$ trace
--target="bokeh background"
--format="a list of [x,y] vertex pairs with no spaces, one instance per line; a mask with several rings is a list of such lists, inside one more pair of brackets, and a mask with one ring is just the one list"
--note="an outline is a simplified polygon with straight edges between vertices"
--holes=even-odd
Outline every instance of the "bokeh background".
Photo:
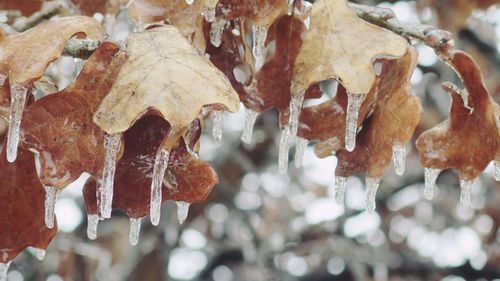
[[[139,244],[133,248],[128,242],[129,220],[123,213],[114,212],[112,219],[99,223],[98,240],[92,241],[86,237],[87,219],[82,197],[82,187],[88,175],[84,176],[63,191],[56,205],[59,233],[51,244],[43,261],[37,261],[33,248],[15,258],[8,275],[8,281],[37,280],[57,281],[64,280],[82,281],[93,280],[113,281],[126,280],[187,280],[246,281],[269,280],[373,280],[377,281],[400,280],[500,280],[500,193],[494,180],[492,164],[475,182],[472,191],[472,208],[465,208],[458,203],[460,190],[456,171],[444,171],[437,180],[438,188],[433,202],[423,199],[423,170],[413,143],[408,146],[406,172],[402,177],[396,176],[391,165],[387,170],[377,194],[377,214],[369,215],[364,211],[365,201],[364,178],[350,177],[348,181],[345,206],[335,204],[333,197],[334,172],[337,162],[334,156],[322,160],[315,157],[312,144],[307,147],[302,168],[296,169],[292,162],[287,175],[278,173],[278,152],[279,136],[277,112],[269,111],[258,116],[251,146],[240,141],[246,114],[242,111],[226,115],[222,143],[218,143],[213,139],[209,122],[202,137],[200,157],[210,162],[219,174],[220,182],[205,202],[192,205],[186,223],[179,225],[175,203],[164,204],[160,226],[154,228],[146,218],[142,225]],[[393,9],[400,20],[435,25],[453,32],[457,47],[470,53],[480,65],[490,92],[498,102],[500,98],[500,1],[475,0],[430,0],[381,2],[367,0],[356,2]],[[415,136],[448,118],[449,96],[439,87],[442,81],[460,82],[450,68],[439,60],[430,48],[417,43],[420,54],[418,67],[412,78],[413,93],[424,102],[425,111]],[[63,57],[51,65],[48,73],[61,90],[74,80],[79,68],[79,60]],[[118,14],[114,25],[106,27],[114,40],[123,40],[134,28],[124,7]],[[0,21],[5,21],[5,11],[0,11]],[[95,19],[103,20],[106,15],[96,14]]]

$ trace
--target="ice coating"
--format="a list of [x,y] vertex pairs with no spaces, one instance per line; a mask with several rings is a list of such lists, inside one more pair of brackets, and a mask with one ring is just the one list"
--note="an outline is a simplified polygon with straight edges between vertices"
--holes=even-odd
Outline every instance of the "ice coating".
[[296,139],[297,143],[295,151],[294,163],[296,168],[301,168],[302,166],[304,155],[306,149],[309,142],[307,139],[297,137]]
[[338,204],[344,204],[344,200],[346,187],[346,183],[347,177],[337,176],[335,178],[335,188],[334,186],[335,202]]
[[176,201],[178,217],[180,225],[181,223],[182,225],[187,218],[188,214],[189,211],[190,203],[185,202],[181,201]]
[[130,242],[132,246],[136,246],[138,244],[140,233],[142,218],[130,218],[130,223],[129,242]]
[[378,178],[366,178],[366,205],[365,209],[369,214],[373,214],[375,212],[376,206],[376,195],[380,181],[380,179]]
[[214,115],[213,119],[213,123],[212,134],[214,138],[217,142],[221,142],[223,132],[224,120],[224,112],[222,111],[214,111],[213,114]]
[[91,240],[95,240],[97,237],[97,229],[99,220],[99,216],[96,214],[88,214],[87,231],[87,237]]
[[441,171],[440,169],[426,168],[425,167],[424,176],[425,174],[425,178],[424,197],[428,200],[432,200],[434,196],[434,192],[436,181],[438,176]]
[[405,145],[400,143],[396,143],[393,147],[393,158],[395,169],[396,174],[400,176],[404,174],[405,169],[406,155],[406,149]]

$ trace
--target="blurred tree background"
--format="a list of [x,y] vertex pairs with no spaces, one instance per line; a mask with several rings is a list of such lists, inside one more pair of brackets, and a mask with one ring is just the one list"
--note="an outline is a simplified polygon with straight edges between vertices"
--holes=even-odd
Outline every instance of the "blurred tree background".
[[[333,197],[335,158],[317,159],[310,144],[305,151],[303,167],[298,169],[290,165],[289,172],[283,175],[278,172],[278,152],[279,136],[277,112],[269,111],[258,116],[251,146],[240,142],[245,116],[244,110],[226,116],[222,143],[217,143],[210,134],[210,123],[202,136],[200,158],[210,162],[218,173],[220,181],[206,201],[192,205],[186,223],[179,225],[175,203],[163,205],[160,227],[154,227],[144,219],[138,246],[133,247],[128,243],[129,219],[119,212],[113,213],[113,218],[99,224],[97,241],[88,240],[86,233],[87,224],[81,191],[85,176],[63,191],[56,205],[59,233],[49,247],[44,261],[37,261],[35,251],[26,251],[17,257],[8,274],[9,281],[34,280],[67,281],[106,280],[191,280],[242,281],[269,280],[373,280],[377,281],[400,280],[493,280],[500,277],[500,193],[496,189],[492,165],[473,184],[471,209],[458,204],[459,192],[458,177],[454,171],[444,171],[437,180],[438,188],[433,201],[423,199],[424,175],[413,140],[408,148],[406,171],[401,178],[389,167],[382,181],[377,197],[377,212],[371,216],[364,211],[365,190],[363,178],[350,177],[347,181],[346,201],[344,207],[335,203]],[[401,21],[430,24],[453,32],[457,48],[470,53],[480,65],[490,92],[498,102],[500,96],[500,0],[442,0],[388,1],[364,0],[357,3],[392,8]],[[450,102],[449,96],[440,88],[441,81],[459,82],[452,69],[444,65],[429,47],[417,42],[420,54],[418,67],[412,78],[413,93],[423,101],[425,110],[415,136],[446,119]],[[63,88],[75,78],[79,62],[67,56],[51,64],[50,71],[59,88]],[[112,39],[123,40],[134,28],[124,7],[116,12],[117,19],[111,29]],[[94,18],[102,20],[105,15],[97,14]]]

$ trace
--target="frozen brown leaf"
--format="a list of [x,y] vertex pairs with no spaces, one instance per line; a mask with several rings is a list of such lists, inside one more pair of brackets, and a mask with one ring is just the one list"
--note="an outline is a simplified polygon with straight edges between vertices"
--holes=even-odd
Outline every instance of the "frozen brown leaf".
[[12,260],[22,251],[28,247],[33,247],[41,249],[46,249],[48,245],[57,232],[57,226],[51,229],[47,228],[44,221],[44,212],[45,192],[43,187],[40,183],[36,172],[34,155],[32,153],[21,148],[18,153],[18,160],[14,163],[8,163],[6,156],[5,144],[0,157],[0,197],[2,201],[2,212],[0,212],[0,247],[0,263],[5,263]]
[[[118,163],[115,178],[115,193],[113,199],[113,209],[120,209],[126,212],[131,218],[141,218],[149,214],[152,177],[155,160],[158,151],[161,147],[162,143],[169,133],[170,127],[168,123],[159,116],[147,115],[139,120],[124,134],[125,148],[124,155]],[[201,129],[197,119],[193,132],[197,132],[190,135],[185,143],[182,137],[170,154],[168,168],[162,189],[162,202],[169,200],[194,203],[204,200],[218,181],[217,175],[210,165],[198,159],[188,152],[186,145],[194,148],[200,135]],[[96,186],[94,181],[89,181],[86,185],[84,191],[85,203],[89,214],[97,214],[97,207],[95,193]]]
[[110,90],[124,60],[124,53],[118,53],[119,47],[111,42],[103,42],[89,59],[74,83],[61,92],[46,96],[32,104],[25,111],[21,131],[21,146],[37,152],[39,154],[41,166],[40,179],[43,185],[61,188],[65,187],[79,177],[84,171],[98,178],[102,176],[104,157],[104,132],[100,130],[98,126],[93,123],[93,115],[103,98]]
[[384,60],[383,66],[377,91],[376,105],[372,114],[363,122],[363,126],[357,137],[357,145],[353,153],[342,149],[337,153],[338,161],[336,175],[345,177],[366,172],[369,179],[380,179],[391,160],[394,151],[398,146],[403,147],[410,141],[422,114],[422,107],[419,99],[411,94],[410,79],[416,66],[418,54],[415,48],[409,46],[406,53],[402,58],[395,60]]
[[39,11],[42,7],[42,6],[45,1],[46,0],[3,0],[1,1],[0,2],[0,10],[17,10],[21,12],[23,16],[29,16],[35,12]]
[[451,83],[444,83],[443,87],[451,95],[452,101],[450,112],[450,118],[433,128],[423,133],[417,140],[416,144],[419,151],[422,164],[427,168],[441,170],[453,168],[459,171],[460,180],[472,181],[482,172],[491,161],[500,156],[500,136],[499,129],[500,107],[492,98],[485,87],[480,69],[472,58],[464,52],[455,50],[450,55],[449,62],[462,79],[465,89],[459,89]]
[[168,121],[174,132],[183,132],[198,115],[204,106],[213,106],[233,112],[237,110],[239,105],[238,96],[225,76],[189,43],[174,26],[161,26],[138,33],[131,34],[127,39],[126,60],[110,92],[104,99],[94,117],[94,122],[103,130],[109,134],[114,134],[126,131],[139,118],[149,110],[155,111]]
[[375,81],[375,73],[373,67],[375,59],[383,57],[399,58],[404,55],[406,48],[405,39],[389,31],[363,21],[348,7],[346,0],[318,0],[313,4],[311,18],[310,29],[305,36],[303,45],[299,53],[295,63],[292,85],[292,94],[302,94],[313,84],[328,79],[338,79],[349,93],[360,94],[367,94],[370,90]]

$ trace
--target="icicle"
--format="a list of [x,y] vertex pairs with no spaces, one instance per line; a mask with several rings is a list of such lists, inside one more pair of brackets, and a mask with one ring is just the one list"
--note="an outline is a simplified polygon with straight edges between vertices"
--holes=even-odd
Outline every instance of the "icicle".
[[265,61],[264,47],[267,36],[268,29],[266,26],[254,25],[253,27],[252,25],[253,41],[253,50],[252,48],[253,55],[255,59],[255,66],[257,72],[263,65]]
[[296,95],[292,95],[292,98],[290,104],[290,111],[289,122],[290,132],[289,132],[292,136],[296,136],[298,131],[298,128],[300,113],[304,99],[305,93],[303,92],[301,93]]
[[100,194],[99,207],[100,213],[103,218],[111,218],[112,204],[113,192],[114,178],[116,167],[116,157],[120,147],[121,134],[116,134],[110,135],[106,134],[104,140],[105,156],[105,160],[102,181],[98,188],[98,193]]
[[0,263],[0,281],[7,281],[8,270],[10,265],[12,261],[8,261],[7,263]]
[[395,169],[396,174],[400,176],[404,174],[405,169],[406,155],[406,149],[405,145],[400,143],[396,143],[393,147],[393,158]]
[[192,5],[194,1],[195,0],[186,0],[186,2],[188,5]]
[[494,177],[496,181],[500,181],[500,162],[499,160],[495,160],[494,163]]
[[293,14],[294,4],[295,0],[288,0],[288,15],[292,15]]
[[246,109],[245,114],[245,126],[241,139],[244,142],[250,144],[252,140],[254,125],[256,121],[258,114],[258,113],[252,110],[248,109]]
[[222,138],[223,129],[224,123],[224,112],[222,111],[214,111],[213,114],[214,115],[213,120],[212,134],[215,140],[220,143]]
[[95,214],[88,214],[87,231],[87,235],[90,240],[95,240],[97,237],[97,230],[99,219],[99,215]]
[[346,122],[346,134],[345,136],[346,150],[352,152],[355,148],[356,139],[357,131],[357,127],[359,111],[360,107],[366,96],[367,95],[361,94],[356,94],[348,93],[348,104]]
[[46,250],[44,249],[36,248],[35,251],[35,255],[38,260],[43,261],[45,258],[46,254]]
[[335,196],[335,203],[343,205],[344,203],[344,198],[346,186],[346,182],[347,178],[345,177],[340,176],[336,176],[335,179],[335,190],[334,188]]
[[45,200],[45,223],[47,228],[52,229],[54,226],[54,216],[55,204],[60,191],[60,189],[56,187],[45,186],[45,193],[46,191]]
[[176,201],[178,217],[180,224],[183,224],[186,219],[187,218],[190,205],[190,203],[180,201]]
[[461,204],[466,207],[470,207],[471,199],[471,190],[473,182],[473,180],[466,180],[460,179],[460,186],[461,190],[460,199],[460,204]]
[[380,180],[379,178],[366,178],[366,211],[370,214],[374,213],[374,212],[376,208],[376,195]]
[[297,145],[295,151],[295,155],[294,159],[295,167],[298,169],[302,167],[303,159],[305,151],[306,148],[309,142],[308,140],[298,137],[296,139],[297,141]]
[[434,191],[437,177],[441,171],[440,169],[426,168],[425,169],[425,180],[424,197],[428,200],[432,200],[434,196]]
[[210,34],[210,41],[213,46],[218,47],[221,45],[222,36],[225,26],[227,22],[225,19],[221,18],[216,18],[213,22],[211,27]]
[[154,166],[153,173],[151,188],[150,216],[151,222],[155,226],[159,225],[161,212],[162,194],[162,189],[165,172],[168,166],[169,156],[169,150],[163,148],[157,152]]
[[214,22],[215,20],[215,16],[216,12],[215,7],[204,7],[203,11],[203,15],[206,21],[209,22]]
[[7,160],[10,162],[14,162],[17,157],[17,152],[20,135],[20,129],[21,121],[25,105],[28,92],[28,88],[20,84],[14,84],[10,86],[11,96],[10,119],[9,124],[7,142]]
[[138,243],[140,232],[142,220],[142,218],[130,218],[130,226],[129,241],[132,246],[136,246]]
[[290,136],[289,127],[287,126],[282,130],[281,135],[279,147],[279,171],[283,174],[287,172],[288,164],[289,144],[289,134]]

